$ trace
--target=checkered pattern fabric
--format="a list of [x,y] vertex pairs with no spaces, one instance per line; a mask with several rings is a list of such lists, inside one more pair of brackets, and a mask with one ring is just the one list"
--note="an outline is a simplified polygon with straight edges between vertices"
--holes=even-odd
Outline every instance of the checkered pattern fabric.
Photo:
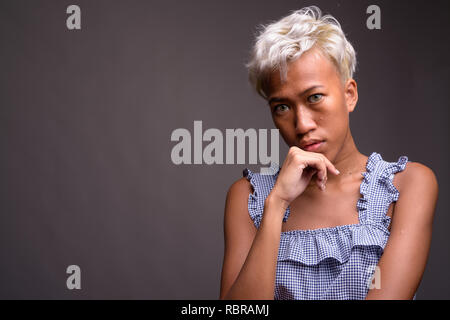
[[[409,159],[405,156],[401,156],[397,162],[385,162],[379,153],[373,152],[368,158],[360,189],[362,197],[358,199],[357,206],[360,223],[326,228],[307,230],[293,230],[281,233],[280,243],[277,263],[274,299],[364,299],[371,284],[376,286],[376,267],[381,256],[390,234],[388,228],[391,218],[386,215],[390,203],[398,200],[399,192],[392,183],[395,173],[403,171]],[[253,193],[249,195],[248,210],[251,218],[257,228],[259,228],[263,213],[264,201],[275,184],[280,169],[278,165],[273,175],[263,175],[244,169],[244,175],[250,182],[253,188]],[[285,212],[283,221],[287,221],[290,213],[289,208]]]

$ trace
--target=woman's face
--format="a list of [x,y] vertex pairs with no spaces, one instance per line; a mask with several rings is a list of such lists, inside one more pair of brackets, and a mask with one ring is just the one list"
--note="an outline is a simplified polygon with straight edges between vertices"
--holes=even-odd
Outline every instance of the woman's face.
[[[274,122],[288,146],[296,146],[307,151],[323,153],[330,160],[335,159],[347,142],[352,140],[349,128],[349,113],[354,110],[358,98],[356,82],[351,78],[343,85],[339,76],[337,69],[331,61],[322,55],[318,49],[314,48],[305,53],[298,59],[289,63],[286,82],[281,83],[279,71],[275,71],[270,78],[268,89],[268,100]],[[315,148],[308,148],[306,144],[311,143],[314,139],[323,142]]]

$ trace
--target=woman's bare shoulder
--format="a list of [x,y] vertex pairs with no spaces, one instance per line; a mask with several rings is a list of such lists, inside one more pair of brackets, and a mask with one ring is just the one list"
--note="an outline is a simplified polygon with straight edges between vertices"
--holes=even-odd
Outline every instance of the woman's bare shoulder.
[[433,170],[427,166],[421,163],[417,162],[408,161],[406,165],[404,170],[396,174],[396,179],[394,180],[394,184],[400,192],[403,190],[408,189],[408,187],[415,184],[426,185],[430,191],[434,189],[437,191],[438,187],[437,179],[435,174]]
[[233,198],[238,197],[238,198],[243,196],[244,195],[248,196],[252,191],[252,187],[250,183],[247,178],[243,177],[239,179],[232,183],[228,190],[228,196],[232,196]]
[[251,220],[248,209],[248,203],[249,195],[253,192],[252,187],[249,181],[244,177],[235,181],[229,188],[226,199],[225,212],[225,220],[229,222],[234,227],[240,228],[244,226],[253,230],[253,223]]

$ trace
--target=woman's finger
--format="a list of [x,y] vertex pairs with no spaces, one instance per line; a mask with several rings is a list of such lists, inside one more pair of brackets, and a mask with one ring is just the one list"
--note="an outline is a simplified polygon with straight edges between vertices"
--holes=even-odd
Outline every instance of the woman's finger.
[[328,168],[333,174],[338,175],[340,173],[337,169],[331,162],[329,159],[324,156],[323,157],[324,159]]
[[317,177],[316,182],[319,188],[324,189],[324,184],[327,179],[327,164],[324,158],[316,155],[305,157],[303,154],[302,159],[307,166],[313,168],[317,171],[316,176]]

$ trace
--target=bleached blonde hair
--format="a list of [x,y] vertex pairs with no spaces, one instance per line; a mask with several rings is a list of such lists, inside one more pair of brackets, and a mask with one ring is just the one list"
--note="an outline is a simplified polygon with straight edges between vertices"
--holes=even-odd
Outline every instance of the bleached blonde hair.
[[320,48],[321,53],[331,60],[338,70],[342,83],[353,77],[356,66],[356,53],[353,47],[347,39],[338,21],[332,16],[327,14],[323,16],[321,10],[316,6],[310,6],[295,11],[279,20],[266,25],[260,25],[261,30],[252,49],[250,61],[246,64],[249,74],[249,79],[252,85],[263,98],[267,99],[268,82],[271,73],[279,69],[281,81],[286,81],[288,63],[298,58],[305,52],[314,47]]

